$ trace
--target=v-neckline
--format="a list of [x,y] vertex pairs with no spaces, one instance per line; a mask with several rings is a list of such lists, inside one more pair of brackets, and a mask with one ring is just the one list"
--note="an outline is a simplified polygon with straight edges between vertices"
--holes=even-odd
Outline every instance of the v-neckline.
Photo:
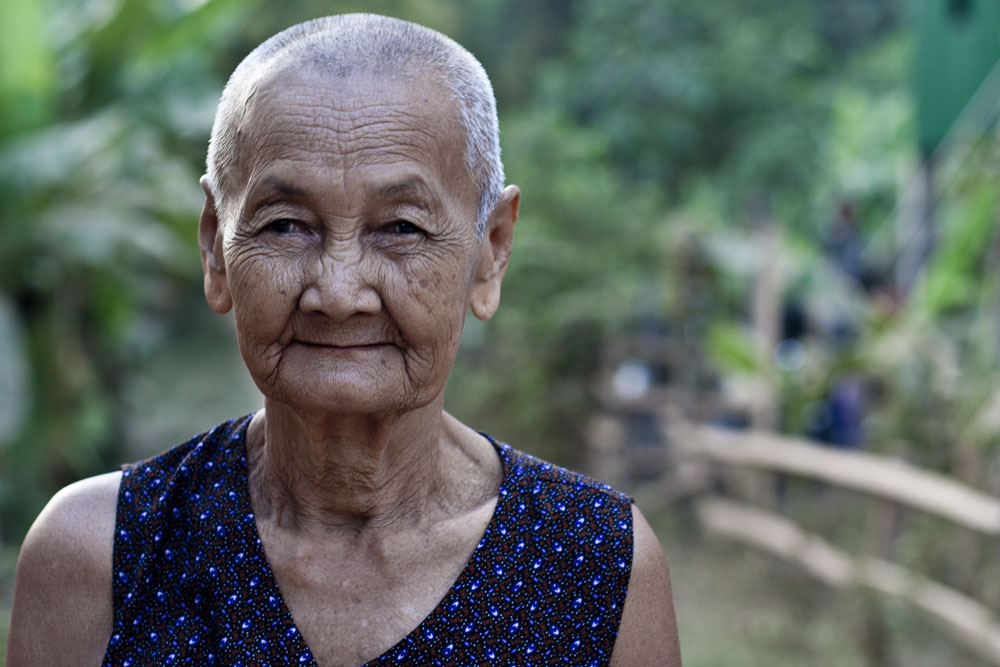
[[[480,564],[475,555],[482,549],[486,549],[494,537],[501,517],[505,512],[507,499],[510,495],[508,485],[512,478],[509,447],[485,433],[479,432],[493,448],[501,462],[502,474],[496,503],[489,521],[479,541],[448,590],[429,613],[410,631],[384,652],[358,667],[372,667],[394,656],[401,658],[409,651],[434,638],[434,633],[427,627],[447,612],[454,611],[467,591],[467,583],[474,579]],[[298,664],[304,667],[319,667],[306,640],[302,635],[282,594],[262,541],[256,521],[249,490],[249,474],[246,451],[246,436],[253,414],[245,418],[238,435],[241,480],[238,490],[241,516],[253,516],[253,520],[245,521],[243,525],[248,525],[249,540],[256,552],[251,559],[259,563],[261,584],[267,591],[270,610],[280,618],[272,618],[281,624],[281,636],[294,644],[293,650],[298,659]],[[262,636],[259,641],[266,645],[268,639]]]

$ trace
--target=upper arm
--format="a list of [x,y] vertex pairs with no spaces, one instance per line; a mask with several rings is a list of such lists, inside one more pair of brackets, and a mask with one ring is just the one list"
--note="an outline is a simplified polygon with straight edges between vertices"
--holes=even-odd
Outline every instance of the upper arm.
[[100,665],[112,626],[111,582],[114,530],[120,473],[111,473],[78,482],[65,488],[53,497],[31,527],[24,541],[18,559],[6,663],[11,667]]
[[637,507],[633,504],[634,545],[632,569],[618,634],[611,661],[611,667],[680,667],[681,661],[668,567],[658,540],[647,522]]

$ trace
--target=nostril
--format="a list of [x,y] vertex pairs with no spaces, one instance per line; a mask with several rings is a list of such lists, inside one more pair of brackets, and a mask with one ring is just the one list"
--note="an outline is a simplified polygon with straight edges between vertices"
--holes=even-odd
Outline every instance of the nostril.
[[376,285],[377,281],[370,279],[371,269],[361,252],[351,256],[323,253],[312,265],[315,269],[307,278],[307,282],[299,301],[299,308],[304,312],[322,313],[334,319],[343,320],[357,314],[371,314],[379,312],[382,307],[380,292]]

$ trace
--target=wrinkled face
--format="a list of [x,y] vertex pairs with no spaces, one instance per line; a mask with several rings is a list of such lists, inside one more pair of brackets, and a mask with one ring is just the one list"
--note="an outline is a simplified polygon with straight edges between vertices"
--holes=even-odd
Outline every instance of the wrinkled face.
[[476,191],[465,163],[465,138],[451,94],[430,79],[380,80],[361,76],[339,79],[307,73],[286,72],[272,76],[251,98],[240,141],[240,163],[232,215],[221,222],[215,243],[222,255],[221,279],[234,312],[241,353],[257,385],[268,398],[297,406],[356,413],[398,412],[426,405],[441,395],[461,337],[465,315],[485,257],[476,236]]

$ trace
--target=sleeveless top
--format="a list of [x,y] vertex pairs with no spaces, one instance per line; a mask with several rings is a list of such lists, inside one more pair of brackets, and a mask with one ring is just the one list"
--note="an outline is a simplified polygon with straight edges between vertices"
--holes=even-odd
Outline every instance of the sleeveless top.
[[[249,497],[244,441],[251,415],[225,423],[157,457],[124,467],[119,491],[113,557],[113,629],[102,665],[317,665],[284,602],[261,545]],[[365,667],[376,665],[607,665],[615,642],[632,565],[631,499],[596,481],[539,460],[488,437],[504,466],[497,505],[482,538],[448,593],[413,631]]]

